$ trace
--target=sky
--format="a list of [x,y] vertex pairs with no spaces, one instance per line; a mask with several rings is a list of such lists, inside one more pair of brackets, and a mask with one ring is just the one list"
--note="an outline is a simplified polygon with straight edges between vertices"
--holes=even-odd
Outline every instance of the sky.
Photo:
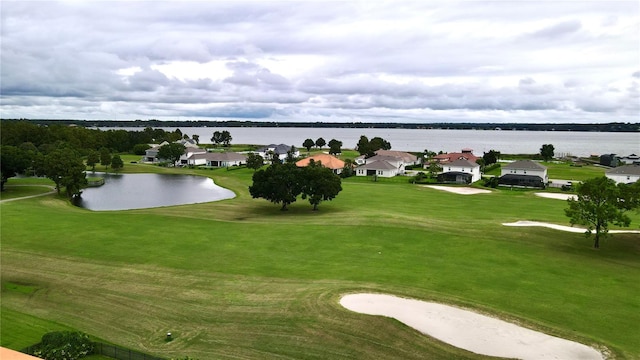
[[1,38],[0,47],[0,118],[115,120],[236,120],[310,122],[396,122],[415,123],[448,122],[583,123],[640,122],[640,1],[286,1],[0,1]]

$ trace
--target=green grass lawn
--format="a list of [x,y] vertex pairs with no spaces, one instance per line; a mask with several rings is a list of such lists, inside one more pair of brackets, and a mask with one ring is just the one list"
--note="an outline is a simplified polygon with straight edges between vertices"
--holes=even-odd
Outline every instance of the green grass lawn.
[[[585,236],[541,228],[518,228],[502,226],[503,221],[536,220],[568,225],[564,201],[536,197],[531,191],[496,190],[489,194],[466,196],[442,192],[396,179],[376,182],[360,178],[345,179],[342,191],[334,201],[322,203],[316,213],[302,198],[283,213],[278,206],[261,199],[252,199],[247,190],[254,170],[208,170],[170,169],[125,162],[125,172],[181,172],[211,176],[216,183],[236,191],[237,198],[212,203],[128,211],[94,212],[74,207],[55,195],[0,204],[2,227],[2,346],[18,348],[55,325],[76,329],[119,345],[165,357],[190,356],[198,358],[323,358],[484,359],[424,336],[394,320],[348,312],[338,304],[341,294],[364,291],[381,292],[463,306],[524,324],[550,334],[608,348],[616,358],[640,358],[640,340],[636,329],[640,318],[640,234],[614,235],[594,251]],[[36,320],[42,324],[33,331],[17,330]],[[632,213],[632,227],[638,229],[640,214]],[[173,332],[175,340],[168,343],[163,340],[167,331]]]

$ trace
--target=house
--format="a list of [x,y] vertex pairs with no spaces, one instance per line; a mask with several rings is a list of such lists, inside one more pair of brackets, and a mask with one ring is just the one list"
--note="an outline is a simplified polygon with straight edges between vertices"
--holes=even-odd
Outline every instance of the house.
[[403,164],[403,168],[407,166],[413,165],[417,165],[419,162],[418,157],[410,153],[406,152],[390,150],[383,150],[381,149],[376,151],[376,155],[391,156],[402,159]]
[[178,162],[180,166],[195,165],[204,165],[205,163],[200,157],[199,161],[201,163],[196,163],[190,164],[188,159],[197,154],[205,154],[207,153],[206,149],[204,149],[196,147],[189,146],[185,146],[185,150],[183,154],[179,158]]
[[623,164],[629,164],[627,165],[636,164],[640,164],[640,156],[639,156],[635,154],[631,154],[631,155],[624,156],[619,158],[619,162]]
[[605,176],[610,179],[614,180],[617,184],[621,183],[625,183],[627,184],[637,182],[640,178],[640,165],[637,164],[633,165],[625,165],[610,169],[605,172]]
[[245,164],[247,159],[247,155],[234,152],[225,152],[219,153],[219,152],[213,153],[206,153],[206,165],[213,167],[224,167],[239,166]]
[[529,160],[520,160],[508,164],[501,168],[501,175],[498,182],[500,185],[504,185],[528,187],[539,187],[544,188],[548,183],[548,176],[546,167],[536,162]]
[[443,170],[441,174],[438,175],[438,181],[448,183],[456,183],[469,184],[477,181],[481,179],[480,167],[477,163],[462,159],[457,160],[441,165]]
[[[461,152],[455,152],[437,155],[433,157],[433,161],[434,161],[441,165],[447,163],[452,162],[458,160],[467,160],[474,163],[480,158],[473,154],[473,150],[468,148],[464,148]],[[425,164],[425,168],[428,168],[428,164]]]
[[142,161],[145,162],[152,162],[150,163],[158,162],[159,160],[157,156],[160,147],[161,147],[170,143],[165,141],[160,144],[150,144],[151,147],[145,151],[145,155]]
[[312,160],[317,163],[321,163],[321,165],[330,169],[336,174],[340,174],[344,168],[345,162],[332,155],[328,154],[318,154],[303,159],[296,162],[296,166],[301,167],[307,167]]
[[[399,169],[397,165],[394,165],[384,160],[380,159],[378,160],[370,161],[360,166],[356,170],[356,176],[370,176],[389,177],[393,177],[399,174]],[[373,159],[371,158],[366,160]]]
[[[187,158],[195,152],[207,152],[203,149],[200,149],[198,145],[191,139],[182,139],[174,142],[185,146],[185,153],[181,157],[179,163],[183,165],[187,165]],[[163,143],[157,144],[150,144],[151,147],[145,151],[145,155],[142,161],[144,162],[155,163],[161,161],[161,160],[157,155],[160,148],[165,145],[170,144],[166,141],[161,142]]]
[[[270,145],[257,149],[255,152],[268,162],[271,158],[271,154],[277,154],[279,159],[282,161],[286,160],[288,152],[291,150],[291,146],[283,144],[275,145],[277,144],[270,144]],[[300,152],[296,149],[293,155],[296,158],[300,156]]]

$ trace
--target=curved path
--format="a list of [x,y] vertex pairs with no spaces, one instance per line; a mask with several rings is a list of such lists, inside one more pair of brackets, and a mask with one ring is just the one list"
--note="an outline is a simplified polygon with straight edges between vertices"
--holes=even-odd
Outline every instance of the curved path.
[[32,186],[46,187],[50,189],[51,189],[51,191],[39,194],[32,195],[14,198],[2,200],[0,200],[0,203],[8,202],[12,201],[25,199],[37,197],[44,196],[56,193],[55,187],[54,186],[46,185],[10,185],[13,187],[23,186],[27,186],[34,187]]
[[572,360],[603,360],[604,356],[598,351],[591,347],[522,327],[515,324],[452,306],[381,294],[364,294],[345,295],[339,302],[342,306],[355,312],[371,315],[380,315],[393,318],[423,333],[454,346],[479,354],[500,357],[528,360],[555,359]]

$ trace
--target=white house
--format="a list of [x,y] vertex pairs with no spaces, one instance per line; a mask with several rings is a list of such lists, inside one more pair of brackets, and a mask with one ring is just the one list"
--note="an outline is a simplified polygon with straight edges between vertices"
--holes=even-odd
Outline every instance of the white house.
[[640,165],[625,165],[616,167],[606,171],[606,177],[613,180],[617,183],[632,183],[637,182],[640,178]]
[[418,157],[410,153],[406,152],[390,150],[383,150],[382,149],[375,151],[376,155],[388,156],[392,156],[401,159],[403,163],[403,170],[405,166],[416,165],[420,162],[419,161]]
[[381,177],[393,177],[397,175],[399,170],[398,166],[390,163],[384,160],[379,160],[375,161],[372,161],[360,166],[356,170],[356,176],[371,176],[375,175]]
[[247,155],[234,152],[224,152],[220,153],[208,153],[206,158],[207,160],[206,165],[214,167],[224,167],[239,166],[245,164],[247,159]]
[[[275,145],[277,144],[270,144],[270,145],[257,149],[255,152],[268,162],[271,157],[271,154],[277,154],[279,159],[282,161],[286,160],[288,152],[291,150],[291,146],[283,144]],[[296,158],[300,156],[299,150],[296,149],[293,155]]]
[[178,161],[178,162],[181,166],[192,165],[204,165],[205,162],[200,159],[199,160],[200,163],[196,163],[190,164],[188,159],[197,154],[205,154],[207,153],[206,149],[198,148],[196,147],[186,146],[183,154]]
[[536,162],[529,160],[520,160],[508,164],[501,168],[501,175],[499,180],[499,184],[504,185],[534,187],[545,187],[548,183],[548,176],[546,167]]
[[452,162],[448,162],[441,165],[442,169],[442,178],[449,182],[453,182],[472,183],[481,180],[480,165],[465,159],[459,159]]

